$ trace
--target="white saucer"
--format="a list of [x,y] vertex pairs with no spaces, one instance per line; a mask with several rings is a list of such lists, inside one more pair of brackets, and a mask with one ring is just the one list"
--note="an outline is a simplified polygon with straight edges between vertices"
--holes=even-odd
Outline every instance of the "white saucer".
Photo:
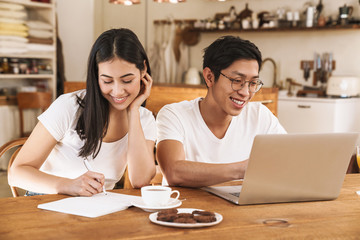
[[170,203],[169,205],[163,206],[149,206],[145,204],[141,198],[138,199],[134,200],[130,203],[134,206],[142,209],[147,212],[156,212],[160,210],[175,208],[181,205],[182,203],[183,202],[177,199],[171,198]]
[[[157,224],[170,227],[187,228],[194,228],[207,227],[219,224],[223,219],[222,215],[218,213],[215,213],[216,220],[215,222],[205,223],[178,223],[161,221],[157,220],[157,214],[159,213],[155,212],[157,213],[151,213],[149,216],[150,221],[156,224]],[[191,213],[195,210],[197,210],[204,211],[200,209],[184,208],[179,208],[178,211],[178,213]]]

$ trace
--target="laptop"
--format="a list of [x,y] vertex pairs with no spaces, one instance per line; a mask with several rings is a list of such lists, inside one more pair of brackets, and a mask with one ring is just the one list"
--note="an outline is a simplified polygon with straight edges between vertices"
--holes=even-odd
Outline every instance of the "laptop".
[[204,187],[203,189],[239,205],[291,202],[326,200],[331,200],[336,199],[339,195],[345,175],[359,135],[358,133],[321,133],[319,134],[279,134],[257,135],[254,140],[242,186],[216,186]]

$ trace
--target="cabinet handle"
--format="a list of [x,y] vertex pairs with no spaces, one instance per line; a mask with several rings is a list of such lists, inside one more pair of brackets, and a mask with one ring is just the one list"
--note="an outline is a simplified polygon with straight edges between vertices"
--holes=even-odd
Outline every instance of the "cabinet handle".
[[307,108],[307,109],[312,107],[309,105],[298,105],[298,108]]
[[263,104],[273,103],[273,100],[262,100],[260,101],[253,101],[255,102],[259,102]]

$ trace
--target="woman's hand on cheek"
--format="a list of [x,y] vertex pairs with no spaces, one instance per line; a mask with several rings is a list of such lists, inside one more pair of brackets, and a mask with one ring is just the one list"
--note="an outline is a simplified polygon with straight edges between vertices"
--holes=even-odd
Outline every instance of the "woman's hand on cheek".
[[129,109],[135,108],[139,108],[144,101],[150,96],[151,89],[153,82],[153,80],[151,76],[147,73],[146,72],[144,76],[141,80],[140,78],[141,84],[140,91],[138,95],[131,104],[130,103]]

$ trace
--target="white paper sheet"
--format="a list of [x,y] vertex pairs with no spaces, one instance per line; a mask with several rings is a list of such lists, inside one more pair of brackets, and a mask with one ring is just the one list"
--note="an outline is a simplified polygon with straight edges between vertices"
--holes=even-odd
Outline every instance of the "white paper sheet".
[[95,195],[91,197],[72,197],[59,200],[43,204],[39,204],[37,208],[53,211],[76,215],[94,218],[126,209],[132,205],[131,202],[134,200],[141,199],[141,197],[137,196],[107,192],[107,194],[101,193]]

